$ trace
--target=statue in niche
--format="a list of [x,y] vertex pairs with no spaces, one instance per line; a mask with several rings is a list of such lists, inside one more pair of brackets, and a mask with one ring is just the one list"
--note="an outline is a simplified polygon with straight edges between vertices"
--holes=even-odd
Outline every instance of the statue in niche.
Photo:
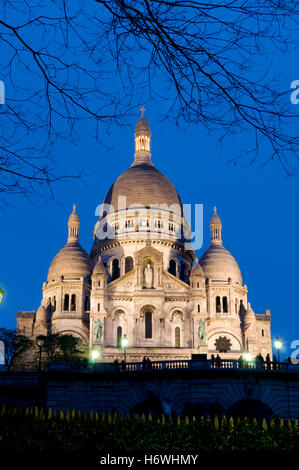
[[144,273],[144,283],[146,288],[152,288],[153,286],[153,268],[152,268],[150,263],[148,262],[145,268]]
[[198,337],[199,345],[205,345],[206,343],[206,328],[205,323],[202,318],[198,322],[199,326],[198,327]]
[[94,344],[101,344],[102,332],[103,329],[102,324],[100,319],[94,319],[94,327],[93,332],[94,340]]

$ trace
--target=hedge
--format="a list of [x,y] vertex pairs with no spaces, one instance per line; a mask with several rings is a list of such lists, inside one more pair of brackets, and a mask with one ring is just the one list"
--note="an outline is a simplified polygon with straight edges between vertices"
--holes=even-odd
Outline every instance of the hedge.
[[182,417],[169,415],[153,416],[151,414],[138,416],[113,413],[84,412],[72,410],[63,410],[57,411],[51,408],[3,406],[0,412],[0,451],[4,449],[22,450],[82,450],[105,451],[110,450],[131,452],[138,451],[159,452],[193,452],[217,450],[299,450],[299,428],[297,420],[293,421],[276,418],[270,420],[211,416],[198,418],[193,416]]

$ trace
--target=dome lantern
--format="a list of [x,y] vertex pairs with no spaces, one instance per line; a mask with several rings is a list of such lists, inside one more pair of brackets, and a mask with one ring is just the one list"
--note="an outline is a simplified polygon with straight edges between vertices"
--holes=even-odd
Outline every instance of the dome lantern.
[[141,115],[135,129],[135,152],[134,157],[135,157],[134,161],[132,165],[133,166],[146,163],[147,164],[152,165],[150,148],[151,144],[151,134],[149,125],[144,115],[145,108],[142,105],[141,109]]
[[218,216],[216,206],[214,208],[214,213],[212,217],[210,222],[211,238],[211,244],[216,245],[222,245],[222,240],[221,236],[222,226],[220,217]]
[[68,239],[67,243],[69,244],[73,244],[78,243],[79,239],[79,232],[80,222],[78,214],[76,212],[76,206],[74,203],[73,207],[73,211],[70,216],[68,222]]

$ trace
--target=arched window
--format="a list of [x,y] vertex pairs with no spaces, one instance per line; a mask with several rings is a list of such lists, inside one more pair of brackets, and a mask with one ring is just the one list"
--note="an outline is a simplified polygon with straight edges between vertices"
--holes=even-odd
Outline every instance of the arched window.
[[54,296],[53,299],[53,312],[57,311],[56,310],[56,296]]
[[219,313],[221,312],[221,301],[220,296],[217,296],[216,299],[216,312]]
[[169,263],[169,267],[168,272],[175,276],[176,276],[177,272],[176,274],[176,264],[175,260],[171,259]]
[[175,329],[175,346],[176,348],[180,348],[180,329],[181,328],[177,327]]
[[145,338],[152,338],[152,312],[148,311],[146,311],[145,314]]
[[85,296],[84,309],[85,311],[89,311],[90,309],[90,300],[89,296]]
[[114,259],[112,263],[112,281],[118,278],[120,275],[119,263],[118,259]]
[[223,312],[224,313],[228,313],[228,305],[227,298],[225,295],[222,300]]
[[100,310],[100,302],[99,304],[98,302],[97,307],[98,313]]
[[121,348],[122,332],[122,327],[118,326],[120,327],[117,327],[117,347],[120,348]]
[[102,286],[101,285],[101,281],[99,279],[98,281],[98,287]]
[[198,304],[198,313],[200,313],[200,304]]
[[235,303],[235,312],[237,315],[238,311],[238,301],[236,298]]
[[69,294],[65,294],[64,299],[64,311],[68,311],[69,309]]
[[72,294],[71,299],[71,311],[76,311],[76,295],[74,294]]
[[126,273],[132,270],[133,268],[133,258],[129,256],[125,258],[125,273]]

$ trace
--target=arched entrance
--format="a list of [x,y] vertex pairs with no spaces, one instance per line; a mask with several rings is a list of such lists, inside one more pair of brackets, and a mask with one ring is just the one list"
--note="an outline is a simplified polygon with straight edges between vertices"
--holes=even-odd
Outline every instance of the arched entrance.
[[238,417],[261,418],[265,418],[267,419],[273,417],[274,414],[272,410],[268,405],[263,402],[259,400],[251,399],[243,399],[245,400],[240,400],[233,404],[228,410],[226,414],[229,416]]

